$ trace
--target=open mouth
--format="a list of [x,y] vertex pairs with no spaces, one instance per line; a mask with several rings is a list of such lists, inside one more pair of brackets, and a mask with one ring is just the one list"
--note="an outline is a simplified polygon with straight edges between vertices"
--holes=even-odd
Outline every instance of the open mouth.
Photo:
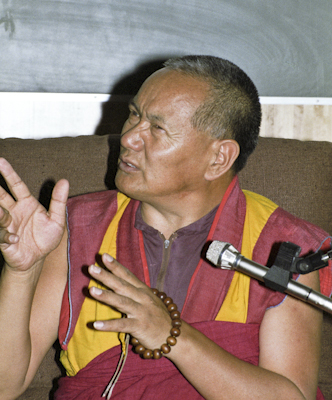
[[138,169],[135,165],[129,162],[122,160],[121,158],[119,164],[119,169],[123,170],[124,171],[129,172],[135,170],[137,171]]
[[126,162],[124,163],[130,167],[135,168],[136,168],[134,165],[128,162]]

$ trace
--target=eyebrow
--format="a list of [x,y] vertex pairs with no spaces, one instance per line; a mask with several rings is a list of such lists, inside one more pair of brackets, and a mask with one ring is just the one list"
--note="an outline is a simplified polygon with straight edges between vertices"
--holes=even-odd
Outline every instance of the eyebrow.
[[[154,114],[147,114],[148,119],[151,121],[158,121],[164,123],[162,124],[166,124],[164,117],[160,115]],[[140,115],[141,113],[138,106],[133,97],[129,102],[129,106],[132,106]]]
[[134,100],[135,99],[131,99],[128,104],[128,107],[133,107],[138,113],[139,111],[139,109]]

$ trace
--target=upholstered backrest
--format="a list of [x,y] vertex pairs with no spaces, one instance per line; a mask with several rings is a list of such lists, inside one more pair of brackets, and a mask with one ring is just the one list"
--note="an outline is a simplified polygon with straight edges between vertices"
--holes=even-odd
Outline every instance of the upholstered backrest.
[[240,180],[243,188],[252,190],[266,196],[293,214],[309,221],[332,233],[332,143],[326,142],[304,142],[296,140],[286,139],[260,138],[257,148],[250,158],[246,167],[240,174]]
[[[332,233],[332,216],[330,212],[332,208],[332,143],[326,142],[304,142],[287,139],[260,138],[259,144],[244,170],[240,174],[240,180],[244,188],[255,191],[268,197],[292,213],[318,225],[328,231]],[[57,180],[63,177],[70,180],[70,195],[74,195],[113,187],[113,177],[116,169],[119,135],[111,136],[88,136],[33,140],[11,139],[0,139],[0,156],[8,159],[27,183],[33,194],[39,196],[42,185],[45,185],[44,192],[50,185],[47,180]]]

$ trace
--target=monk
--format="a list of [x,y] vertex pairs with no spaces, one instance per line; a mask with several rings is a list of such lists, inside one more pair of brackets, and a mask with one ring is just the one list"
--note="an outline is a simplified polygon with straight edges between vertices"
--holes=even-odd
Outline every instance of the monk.
[[[229,242],[247,257],[266,265],[273,246],[284,241],[291,241],[301,246],[304,254],[316,250],[327,234],[320,229],[287,213],[271,201],[257,194],[241,190],[237,176],[257,144],[261,115],[258,93],[250,78],[239,68],[227,60],[209,56],[187,56],[169,60],[164,67],[149,77],[129,105],[129,116],[122,130],[118,170],[115,182],[118,190],[79,196],[67,201],[69,184],[61,179],[54,188],[49,210],[42,207],[6,160],[0,159],[0,170],[14,197],[0,188],[0,247],[5,261],[0,280],[0,336],[2,347],[0,362],[0,399],[15,399],[28,387],[47,351],[58,337],[62,348],[61,359],[68,375],[60,379],[56,399],[100,399],[103,394],[114,399],[301,399],[311,400],[324,398],[317,390],[322,312],[306,304],[269,289],[241,274],[213,268],[204,257],[204,250],[211,239]],[[300,282],[319,291],[319,272],[298,277]],[[331,288],[322,286],[323,293],[330,294]],[[320,278],[329,271],[323,269]]]

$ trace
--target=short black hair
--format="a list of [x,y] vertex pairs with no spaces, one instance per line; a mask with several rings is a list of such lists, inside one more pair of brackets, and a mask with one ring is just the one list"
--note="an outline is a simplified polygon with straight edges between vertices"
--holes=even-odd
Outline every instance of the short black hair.
[[233,166],[233,170],[236,174],[244,167],[249,156],[256,147],[258,138],[261,120],[261,107],[257,90],[252,81],[244,71],[230,61],[218,57],[201,55],[190,55],[170,59],[163,64],[166,68],[177,71],[207,82],[210,88],[206,99],[202,105],[198,107],[193,117],[192,122],[193,127],[210,135],[219,139],[233,139],[238,142],[240,149],[240,153]]

